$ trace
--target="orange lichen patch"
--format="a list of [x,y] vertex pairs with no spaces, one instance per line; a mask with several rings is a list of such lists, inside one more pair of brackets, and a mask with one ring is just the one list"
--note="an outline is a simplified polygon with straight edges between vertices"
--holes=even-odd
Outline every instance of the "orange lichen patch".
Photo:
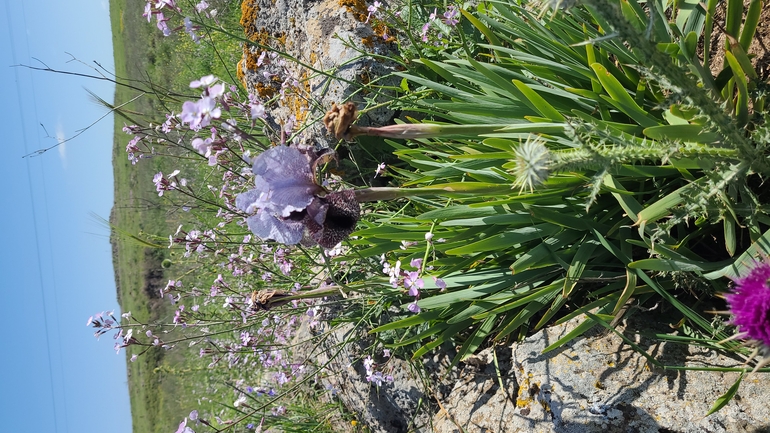
[[362,45],[368,48],[373,48],[376,41],[377,37],[376,35],[371,35],[361,39],[361,41]]
[[309,81],[307,75],[307,71],[302,71],[298,80],[301,88],[293,88],[291,92],[286,92],[285,97],[285,104],[295,117],[297,124],[302,124],[306,119],[309,113],[309,106],[307,98],[302,95],[309,95],[311,90]]
[[377,35],[382,42],[391,43],[396,41],[395,37],[391,36],[386,25],[382,21],[378,20],[372,20],[372,29],[375,35]]
[[286,37],[285,33],[282,32],[274,39],[283,46],[286,46]]
[[361,85],[368,85],[371,80],[371,78],[368,70],[364,69],[359,75]]
[[531,402],[536,401],[539,390],[539,382],[531,382],[532,376],[531,372],[524,377],[524,378],[520,384],[516,401],[516,406],[520,408],[528,406]]
[[243,65],[245,62],[242,60],[237,62],[237,78],[240,82],[245,84],[245,74],[244,70]]
[[277,90],[273,87],[260,82],[255,84],[254,87],[258,96],[264,100],[272,98],[275,94]]
[[363,22],[367,21],[368,12],[368,8],[364,0],[339,0],[339,5],[345,7],[358,21]]
[[244,28],[244,32],[247,36],[251,36],[251,35],[256,29],[254,25],[256,22],[257,16],[260,9],[257,5],[255,0],[244,0],[241,4],[241,10],[242,12],[240,21],[240,25]]
[[263,27],[257,31],[255,30],[250,33],[247,32],[248,39],[251,41],[263,46],[267,46],[270,40],[270,36],[266,29]]
[[251,51],[247,46],[244,51],[244,57],[246,69],[250,71],[255,71],[258,67],[257,63],[258,63],[259,54]]

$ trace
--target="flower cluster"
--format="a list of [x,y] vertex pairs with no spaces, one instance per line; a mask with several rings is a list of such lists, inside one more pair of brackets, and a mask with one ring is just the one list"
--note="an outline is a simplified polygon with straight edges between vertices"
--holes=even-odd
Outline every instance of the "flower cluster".
[[[414,297],[414,301],[407,305],[407,309],[413,313],[420,313],[421,309],[417,303],[421,295],[421,291],[425,286],[425,282],[420,276],[423,270],[423,259],[419,258],[414,258],[410,260],[410,267],[414,268],[414,271],[403,270],[401,261],[397,260],[393,266],[387,261],[384,255],[379,258],[382,265],[382,272],[389,277],[389,281],[393,288],[397,288],[403,285],[406,290],[407,295]],[[441,279],[433,276],[434,284],[442,291],[446,289],[446,283]],[[432,234],[425,238],[430,241]],[[433,267],[427,267],[428,271]]]
[[179,173],[179,170],[175,170],[167,177],[165,177],[162,172],[158,172],[153,178],[153,182],[155,185],[159,196],[163,196],[164,192],[173,190],[177,189],[178,185],[176,178]]
[[363,363],[366,373],[366,380],[369,382],[374,384],[379,387],[384,383],[389,382],[395,381],[392,375],[385,375],[380,371],[375,369],[376,365],[374,361],[371,356],[367,356],[363,361]]
[[187,123],[192,130],[197,131],[209,125],[213,119],[217,119],[222,115],[222,110],[217,105],[217,98],[223,97],[225,90],[225,86],[221,83],[215,84],[217,80],[212,74],[201,78],[190,83],[190,88],[196,88],[203,87],[203,92],[200,100],[195,102],[187,101],[183,103],[180,119],[183,123]]
[[450,5],[443,14],[443,18],[439,19],[437,7],[433,11],[429,16],[428,21],[424,23],[420,32],[421,40],[427,43],[429,40],[429,31],[433,28],[437,28],[438,32],[436,36],[439,40],[443,38],[445,32],[455,27],[459,22],[458,18],[459,14],[458,8],[454,5]]

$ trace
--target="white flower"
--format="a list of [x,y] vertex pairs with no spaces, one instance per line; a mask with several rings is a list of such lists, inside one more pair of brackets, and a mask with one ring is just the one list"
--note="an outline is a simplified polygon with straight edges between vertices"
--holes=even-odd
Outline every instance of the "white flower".
[[549,172],[550,155],[548,149],[545,145],[545,140],[538,136],[533,137],[531,135],[526,141],[518,146],[514,151],[516,158],[516,180],[513,185],[514,189],[517,185],[520,189],[520,193],[527,189],[533,191],[535,187],[543,183],[548,178]]

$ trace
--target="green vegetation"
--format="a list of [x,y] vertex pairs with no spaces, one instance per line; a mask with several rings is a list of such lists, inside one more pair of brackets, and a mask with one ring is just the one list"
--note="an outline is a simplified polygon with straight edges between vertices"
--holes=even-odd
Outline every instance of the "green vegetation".
[[[116,86],[115,106],[134,100],[124,110],[125,117],[115,116],[115,145],[113,159],[115,178],[115,203],[110,219],[112,226],[118,229],[112,235],[113,256],[118,294],[121,310],[146,319],[151,323],[160,323],[168,317],[170,310],[167,303],[159,299],[159,291],[166,283],[161,264],[167,253],[164,244],[162,249],[146,245],[141,240],[150,235],[162,236],[169,232],[168,209],[153,190],[150,179],[167,162],[160,159],[149,159],[134,167],[126,157],[125,148],[130,138],[122,130],[124,124],[131,124],[133,119],[152,115],[157,112],[152,94],[138,97],[142,93],[123,86]],[[180,413],[194,403],[193,399],[183,401],[167,398],[176,394],[179,384],[173,375],[159,374],[156,369],[180,362],[185,356],[180,353],[164,352],[160,350],[149,350],[135,361],[128,364],[129,391],[132,404],[132,420],[135,432],[172,432],[178,423],[163,416],[163,412]],[[145,79],[149,61],[147,57],[147,40],[154,40],[158,37],[141,16],[142,5],[137,2],[114,0],[110,2],[116,77],[138,84]]]
[[[290,108],[282,97],[261,100],[228,93],[214,78],[191,91],[188,84],[210,74],[238,87],[231,74],[245,44],[267,49],[233,31],[240,8],[221,1],[217,23],[197,13],[193,22],[205,41],[198,45],[182,30],[165,38],[142,18],[140,5],[111,1],[117,74],[147,91],[121,111],[137,141],[134,167],[124,153],[130,137],[116,121],[114,243],[120,306],[134,316],[122,323],[137,335],[126,341],[128,356],[142,354],[128,366],[135,431],[171,431],[195,407],[202,423],[216,429],[259,425],[330,430],[333,405],[313,403],[328,396],[305,371],[316,366],[289,362],[291,348],[312,352],[317,347],[295,332],[301,324],[311,329],[321,308],[339,308],[331,325],[349,322],[370,333],[369,355],[386,348],[416,360],[447,343],[459,348],[456,364],[489,344],[514,342],[541,328],[581,316],[583,324],[545,350],[553,350],[598,324],[612,330],[624,316],[664,303],[658,318],[673,330],[657,339],[696,344],[751,360],[751,350],[727,338],[736,332],[727,320],[708,312],[727,308],[718,295],[730,290],[729,278],[743,275],[770,251],[770,218],[763,181],[769,174],[770,131],[765,123],[767,82],[749,48],[762,12],[751,6],[743,17],[739,0],[727,2],[725,49],[714,48],[722,28],[713,21],[717,1],[694,5],[585,0],[582,5],[553,11],[530,2],[485,2],[465,7],[406,2],[370,12],[374,32],[387,28],[398,53],[391,56],[399,86],[387,86],[385,78],[361,84],[361,114],[385,105],[403,114],[396,125],[369,129],[348,124],[356,119],[353,108],[329,124],[340,136],[360,135],[361,145],[338,143],[344,171],[334,171],[328,161],[312,157],[307,170],[331,183],[330,190],[279,216],[273,236],[296,222],[315,234],[320,221],[308,222],[312,200],[330,200],[332,191],[351,189],[364,211],[353,235],[336,248],[318,249],[318,237],[290,247],[250,236],[261,224],[250,208],[235,199],[255,187],[250,160],[264,151],[276,125],[288,122],[260,112]],[[281,78],[286,95],[309,98],[303,82]],[[116,106],[137,97],[136,90],[118,86]],[[389,380],[362,358],[370,382]],[[265,203],[281,197],[250,198],[262,212],[273,212]],[[284,180],[297,175],[279,163],[270,166]],[[203,102],[214,104],[206,112],[189,108]],[[660,364],[651,354],[642,353],[659,368],[683,368]],[[307,125],[297,125],[286,132],[299,135]],[[182,116],[164,119],[164,114],[182,109]],[[289,54],[273,50],[275,55],[291,61]]]

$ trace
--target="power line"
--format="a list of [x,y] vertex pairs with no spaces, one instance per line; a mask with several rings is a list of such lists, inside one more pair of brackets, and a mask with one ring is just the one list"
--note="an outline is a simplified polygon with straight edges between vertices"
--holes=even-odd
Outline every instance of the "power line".
[[[52,242],[47,193],[45,174],[46,170],[42,169],[41,172],[43,199],[43,205],[45,212],[45,226],[47,230],[48,246],[51,270],[51,284],[53,292],[53,298],[55,307],[59,305],[58,301],[56,281],[56,270]],[[58,333],[61,326],[58,313],[58,309],[54,308],[53,317],[55,323],[56,337],[54,340],[56,344],[59,369],[59,373],[61,378],[64,410],[64,431],[68,433],[68,411],[66,393],[67,388],[66,385],[63,365],[61,345],[61,335]],[[32,96],[35,124],[40,124],[38,114],[34,77],[30,73],[30,84]],[[24,24],[24,28],[28,28],[26,17],[26,10],[23,2],[20,2],[22,13],[22,21]],[[29,56],[30,50],[29,37],[27,32],[24,32],[27,53]],[[41,147],[40,136],[36,134],[37,147]],[[51,355],[49,345],[48,349],[49,363],[49,368]],[[28,151],[25,141],[25,150]],[[57,414],[55,414],[55,419],[58,419]],[[34,206],[34,194],[33,197],[33,208]],[[21,125],[26,125],[23,121]]]
[[[25,161],[27,168],[27,178],[32,206],[33,229],[35,240],[35,252],[37,256],[38,275],[40,291],[43,301],[43,321],[45,329],[45,334],[48,362],[49,382],[51,390],[51,399],[54,411],[54,424],[55,432],[59,432],[56,400],[55,391],[53,383],[53,371],[50,347],[50,340],[48,324],[48,314],[45,299],[45,294],[43,277],[42,272],[42,262],[40,252],[40,241],[37,226],[37,216],[35,208],[32,179],[31,175],[30,158]],[[14,69],[14,74],[17,84],[16,89],[17,97],[18,111],[21,118],[21,129],[25,150],[28,150],[25,126],[26,124],[24,114],[22,107],[22,99],[18,69]],[[13,29],[10,11],[10,2],[5,2],[7,22],[6,28],[8,31],[13,63],[17,63],[16,47],[13,35]]]

